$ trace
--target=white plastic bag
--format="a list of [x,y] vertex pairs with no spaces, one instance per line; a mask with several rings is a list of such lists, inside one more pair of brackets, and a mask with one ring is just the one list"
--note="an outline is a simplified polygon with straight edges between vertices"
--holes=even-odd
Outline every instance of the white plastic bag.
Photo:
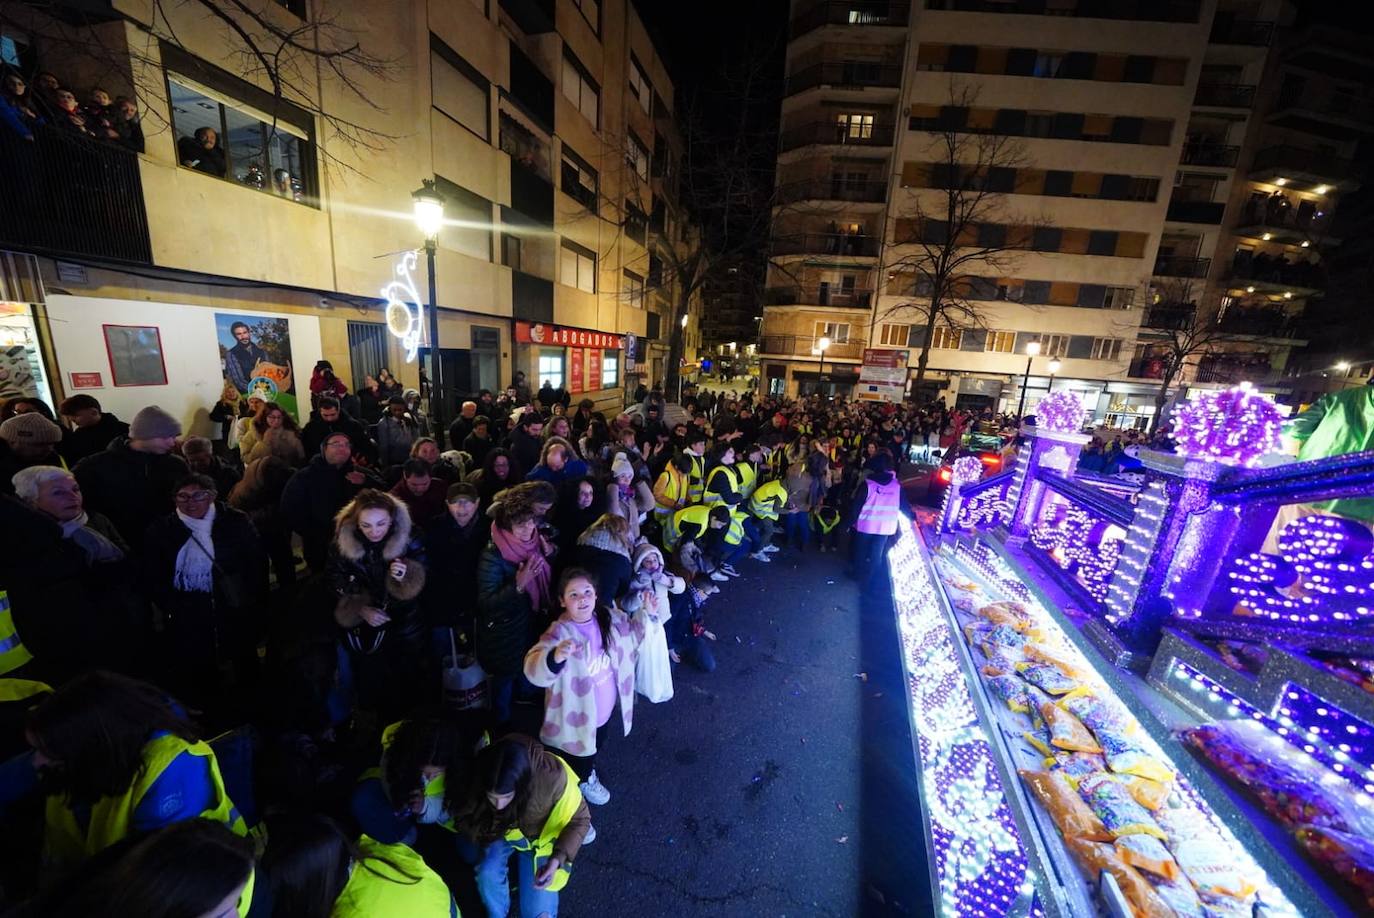
[[644,638],[636,664],[636,691],[652,703],[666,702],[673,697],[673,686],[671,666],[664,627],[661,623],[654,623],[646,618]]

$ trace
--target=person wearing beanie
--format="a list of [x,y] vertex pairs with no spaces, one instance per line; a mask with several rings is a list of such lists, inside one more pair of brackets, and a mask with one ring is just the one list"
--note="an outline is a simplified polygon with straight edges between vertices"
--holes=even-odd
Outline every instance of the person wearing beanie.
[[26,412],[12,417],[0,424],[0,475],[5,493],[13,493],[12,476],[20,470],[34,466],[51,465],[66,469],[66,465],[58,452],[58,446],[63,438],[62,428],[38,412]]
[[105,450],[82,459],[73,470],[81,489],[87,508],[107,516],[136,552],[142,548],[147,527],[156,519],[175,510],[173,496],[176,483],[190,473],[186,462],[173,452],[183,428],[178,420],[158,406],[148,406],[139,411],[132,420],[128,437],[115,438]]
[[383,481],[372,472],[353,464],[354,446],[348,432],[336,431],[327,434],[322,441],[319,454],[315,456],[287,482],[281,496],[281,513],[287,525],[302,536],[304,556],[312,571],[322,572],[326,563],[329,545],[334,535],[334,516],[364,488],[386,490]]

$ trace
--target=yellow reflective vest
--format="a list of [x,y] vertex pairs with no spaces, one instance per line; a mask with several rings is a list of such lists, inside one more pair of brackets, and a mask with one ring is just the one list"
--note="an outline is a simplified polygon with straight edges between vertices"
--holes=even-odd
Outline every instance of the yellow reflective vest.
[[14,625],[13,616],[7,591],[0,590],[0,675],[11,672],[31,661],[33,657],[24,645]]
[[[548,817],[538,837],[533,840],[528,839],[517,827],[507,831],[505,838],[516,851],[532,851],[534,859],[534,870],[536,874],[552,854],[554,844],[580,807],[583,799],[578,778],[566,761],[555,755],[564,768],[566,778],[564,791]],[[570,875],[568,865],[561,865],[555,872],[554,878],[545,889],[556,892],[565,887]]]
[[739,486],[738,490],[744,500],[749,500],[758,486],[760,474],[758,469],[754,463],[748,460],[744,460],[736,463],[735,468]]
[[670,552],[675,550],[680,541],[685,527],[690,528],[694,537],[699,537],[709,530],[710,512],[711,508],[703,504],[694,504],[674,513],[665,529],[663,534],[665,546]]
[[363,834],[357,843],[365,858],[350,865],[349,879],[331,909],[331,918],[438,918],[446,918],[456,914],[448,887],[436,872],[431,869],[417,853],[405,845],[381,843]]
[[656,481],[653,491],[656,504],[653,512],[662,524],[669,515],[686,506],[689,500],[689,476],[674,467],[670,463]]
[[840,522],[841,514],[837,509],[830,507],[820,507],[813,510],[810,515],[813,527],[822,534],[829,534]]
[[695,455],[689,452],[684,452],[684,455],[688,456],[692,464],[692,468],[689,474],[688,497],[690,503],[698,503],[702,501],[705,488],[705,457]]
[[82,830],[67,798],[58,795],[48,796],[46,803],[45,853],[48,861],[58,865],[79,863],[127,837],[133,830],[133,815],[144,796],[175,758],[183,752],[209,758],[209,773],[213,792],[211,804],[198,817],[222,823],[240,836],[248,836],[246,823],[228,797],[214,753],[205,741],[190,742],[172,733],[149,740],[142,750],[143,765],[127,790],[120,795],[103,797],[92,805],[86,830]]
[[709,504],[721,504],[728,503],[724,495],[728,493],[732,496],[738,497],[741,493],[739,476],[734,466],[726,465],[719,465],[712,469],[708,477],[704,497],[705,501]]
[[765,483],[757,488],[750,500],[750,511],[756,518],[774,520],[779,520],[779,508],[785,504],[787,497],[787,490],[783,481],[776,480]]
[[736,507],[730,507],[731,518],[728,526],[725,531],[724,541],[727,545],[736,546],[741,544],[745,538],[744,521],[748,518],[748,514]]

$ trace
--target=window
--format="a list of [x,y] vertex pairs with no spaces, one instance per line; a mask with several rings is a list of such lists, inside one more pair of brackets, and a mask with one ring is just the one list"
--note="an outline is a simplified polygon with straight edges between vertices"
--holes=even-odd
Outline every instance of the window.
[[931,348],[959,349],[962,338],[962,329],[945,326],[937,326],[933,331],[931,342]]
[[[304,112],[284,110],[290,103],[282,103],[275,118],[265,110],[275,103],[263,93],[262,110],[224,93],[169,72],[168,83],[178,162],[185,167],[295,201],[308,200],[314,189],[314,154],[306,128],[311,118]],[[196,136],[208,137],[208,130],[218,139],[208,152]],[[249,87],[248,92],[258,95],[259,91]]]
[[433,106],[484,140],[490,140],[489,98],[491,84],[454,51],[435,36],[431,34],[431,89]]
[[564,95],[591,123],[595,127],[599,127],[599,88],[584,68],[572,56],[565,48],[562,72],[562,90]]
[[649,153],[633,131],[627,131],[626,161],[641,180],[648,181]]
[[1063,357],[1067,354],[1070,336],[1058,334],[1052,334],[1039,336],[1041,347],[1040,357]]
[[436,180],[436,187],[445,199],[445,224],[439,235],[439,246],[485,261],[492,260],[492,203],[483,197],[440,176]]
[[563,387],[564,378],[564,369],[565,351],[561,349],[541,349],[539,353],[537,370],[538,384],[541,389],[546,382],[556,389]]
[[597,213],[598,181],[598,173],[568,147],[565,142],[562,149],[561,177],[562,191],[579,202],[590,211]]
[[602,350],[602,373],[600,382],[602,389],[616,388],[619,384],[619,363],[620,355],[618,350]]
[[884,346],[906,347],[910,337],[912,326],[907,324],[884,324],[881,329],[880,336],[880,343]]
[[848,343],[850,330],[850,324],[844,323],[815,322],[815,337],[817,341],[823,337],[829,338],[832,344],[841,344]]
[[1043,252],[1059,252],[1063,236],[1063,230],[1056,227],[1034,227],[1032,237],[1032,250]]
[[998,249],[1006,247],[1007,239],[1007,227],[1001,224],[991,223],[978,223],[977,227],[976,244],[979,248]]
[[595,34],[600,35],[600,0],[571,0],[572,4],[578,9]]
[[1105,360],[1115,360],[1119,359],[1123,343],[1122,339],[1108,338],[1094,338],[1092,348],[1092,359]]
[[849,113],[840,113],[836,117],[839,138],[842,143],[854,140],[863,140],[872,138],[874,119],[873,114]]
[[510,233],[502,233],[501,240],[502,264],[515,270],[521,270],[522,256],[522,242],[518,236]]
[[561,252],[560,282],[565,285],[574,287],[585,292],[596,293],[596,254],[567,240],[563,240]]
[[273,0],[277,5],[285,9],[298,18],[303,20],[307,18],[307,13],[306,0]]
[[624,206],[624,227],[626,236],[641,245],[645,245],[647,240],[648,217],[638,206],[627,200]]
[[1116,231],[1104,230],[1092,230],[1089,235],[1087,254],[1092,255],[1103,255],[1110,256],[1116,254],[1116,250],[1118,235]]
[[629,79],[629,87],[631,95],[637,100],[642,110],[647,114],[651,113],[653,94],[652,87],[648,77],[637,59],[632,53],[630,58]]
[[985,351],[999,353],[1013,353],[1015,349],[1015,332],[1009,331],[989,331],[985,340]]
[[624,270],[622,289],[628,304],[637,309],[643,309],[645,305],[645,293],[644,278],[637,274],[628,270]]
[[1115,309],[1127,309],[1132,307],[1135,291],[1134,287],[1108,287],[1104,303],[1104,308]]

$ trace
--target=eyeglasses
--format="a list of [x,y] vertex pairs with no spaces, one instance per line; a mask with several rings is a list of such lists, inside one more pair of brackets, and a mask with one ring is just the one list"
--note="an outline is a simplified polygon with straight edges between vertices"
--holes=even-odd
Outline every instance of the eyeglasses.
[[211,499],[215,496],[215,492],[204,490],[186,493],[179,493],[175,495],[175,502],[185,504],[202,502]]

